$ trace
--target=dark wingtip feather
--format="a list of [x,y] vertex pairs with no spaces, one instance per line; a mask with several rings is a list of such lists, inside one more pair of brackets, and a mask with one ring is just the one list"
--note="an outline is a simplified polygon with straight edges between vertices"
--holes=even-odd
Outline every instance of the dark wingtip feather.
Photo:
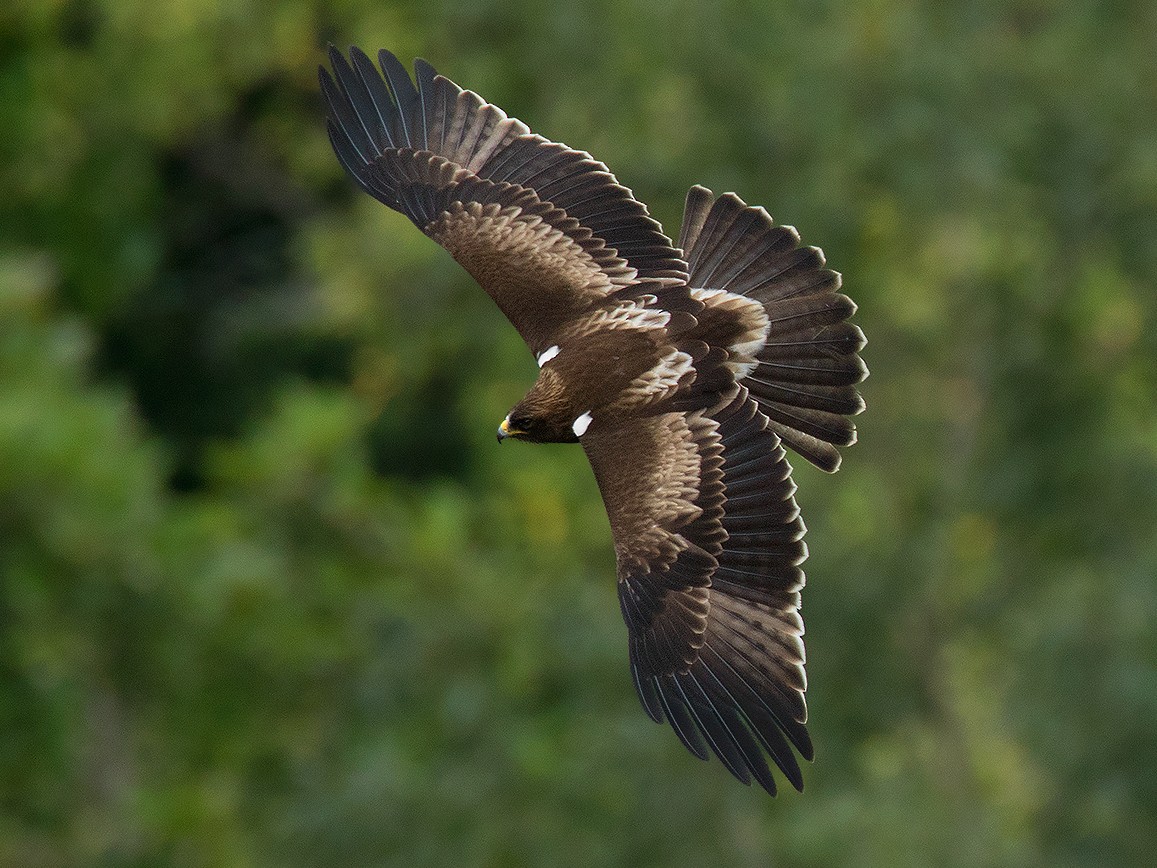
[[642,705],[648,716],[656,723],[663,723],[665,718],[651,678],[643,676],[640,671],[638,663],[633,659],[633,653],[630,665],[631,676]]
[[[331,46],[330,57],[333,70],[333,78],[327,75],[321,79],[322,90],[329,108],[330,118],[334,120],[356,150],[364,163],[368,163],[381,153],[382,143],[377,133],[379,124],[378,111],[371,94],[362,76],[341,53]],[[356,58],[357,50],[351,47],[351,56]]]
[[395,134],[391,129],[391,122],[397,113],[394,102],[381,76],[368,56],[359,49],[351,48],[350,55],[353,66],[370,101],[362,116],[363,123],[373,126],[373,136],[380,150],[383,145],[396,146]]
[[[688,750],[699,759],[707,761],[710,756],[707,745],[702,734],[685,705],[676,698],[669,695],[664,685],[664,677],[653,678],[653,682],[669,723],[679,739]],[[664,676],[673,681],[675,676]]]
[[420,148],[430,150],[429,132],[433,110],[433,83],[437,73],[431,64],[421,58],[416,58],[414,62],[415,79],[421,111],[421,132],[417,143]]
[[418,91],[401,61],[391,52],[382,48],[378,53],[379,66],[397,105],[397,118],[401,135],[399,146],[410,147],[418,147],[417,129],[421,105]]

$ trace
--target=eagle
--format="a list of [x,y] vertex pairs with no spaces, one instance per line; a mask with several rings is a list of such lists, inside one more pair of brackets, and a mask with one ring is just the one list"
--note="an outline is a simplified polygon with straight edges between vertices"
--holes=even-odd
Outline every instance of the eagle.
[[785,446],[827,472],[839,468],[839,448],[856,442],[852,417],[865,407],[855,386],[866,377],[863,331],[848,321],[856,309],[818,248],[802,245],[797,231],[730,193],[717,196],[701,185],[689,190],[677,247],[628,188],[588,153],[551,141],[416,59],[413,79],[395,54],[382,50],[377,65],[355,46],[347,56],[330,47],[331,71],[319,68],[330,140],[340,164],[365,192],[406,216],[466,269],[514,326],[538,362],[537,380],[500,423],[497,438],[583,445],[609,517],[616,560],[618,598],[628,630],[629,671],[643,708],[655,722],[668,722],[681,742],[701,760],[715,755],[738,780],[777,793],[767,757],[798,791],[804,787],[798,756],[814,758],[806,721],[803,625],[799,611],[807,547]]

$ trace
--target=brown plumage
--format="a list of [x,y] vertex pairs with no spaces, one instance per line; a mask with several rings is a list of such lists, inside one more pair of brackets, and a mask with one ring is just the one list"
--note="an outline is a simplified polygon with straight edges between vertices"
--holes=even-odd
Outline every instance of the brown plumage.
[[539,379],[501,424],[498,435],[539,442],[581,442],[593,469],[608,512],[616,554],[620,605],[628,628],[631,674],[645,710],[657,721],[667,720],[688,749],[703,759],[714,753],[737,778],[776,791],[765,753],[798,790],[803,782],[794,751],[810,761],[813,751],[806,727],[803,626],[798,612],[806,548],[784,443],[826,471],[838,469],[840,448],[856,440],[850,417],[864,408],[855,386],[868,372],[857,354],[865,343],[861,330],[847,321],[855,309],[817,248],[800,246],[798,234],[732,194],[716,197],[702,186],[690,189],[678,249],[626,187],[590,155],[548,141],[417,60],[415,83],[392,53],[379,52],[380,71],[355,47],[348,58],[331,49],[333,76],[321,69],[331,142],[342,165],[365,191],[407,216],[466,268],[514,325],[540,363]]

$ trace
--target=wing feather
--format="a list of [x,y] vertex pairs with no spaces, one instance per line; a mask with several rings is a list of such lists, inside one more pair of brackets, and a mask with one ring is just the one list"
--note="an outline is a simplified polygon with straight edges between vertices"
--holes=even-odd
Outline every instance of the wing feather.
[[[709,699],[701,693],[698,683],[693,677],[682,679],[671,677],[672,682],[684,707],[688,710],[697,728],[702,734],[714,753],[719,757],[729,771],[738,779],[746,784],[750,783],[751,776],[739,746]],[[693,689],[692,693],[688,695],[688,689]]]
[[[403,129],[401,137],[396,138],[391,128],[391,120],[398,114],[391,111],[392,99],[385,82],[377,73],[368,57],[362,51],[351,51],[350,58],[370,103],[363,112],[359,112],[359,117],[367,127],[367,132],[371,141],[387,141],[394,147],[396,142],[404,143],[409,141]],[[351,79],[351,92],[356,90]]]
[[708,760],[710,755],[698,727],[692,718],[685,703],[674,699],[670,694],[674,689],[674,680],[669,677],[654,678],[654,686],[660,701],[665,717],[680,740],[688,750],[701,760]]
[[[379,65],[398,109],[394,114],[400,136],[398,142],[398,147],[422,148],[426,146],[418,134],[418,127],[422,118],[422,102],[418,91],[406,70],[397,57],[390,52],[383,50],[378,53]],[[366,74],[367,80],[382,81],[363,52],[351,50],[351,56],[360,55],[365,61]]]

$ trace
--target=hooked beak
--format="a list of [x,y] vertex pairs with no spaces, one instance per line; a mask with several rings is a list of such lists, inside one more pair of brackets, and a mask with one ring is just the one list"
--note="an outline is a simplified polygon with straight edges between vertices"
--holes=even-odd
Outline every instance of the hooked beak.
[[518,437],[527,433],[523,430],[511,425],[509,413],[506,418],[501,423],[497,431],[497,439],[499,443],[510,437]]

